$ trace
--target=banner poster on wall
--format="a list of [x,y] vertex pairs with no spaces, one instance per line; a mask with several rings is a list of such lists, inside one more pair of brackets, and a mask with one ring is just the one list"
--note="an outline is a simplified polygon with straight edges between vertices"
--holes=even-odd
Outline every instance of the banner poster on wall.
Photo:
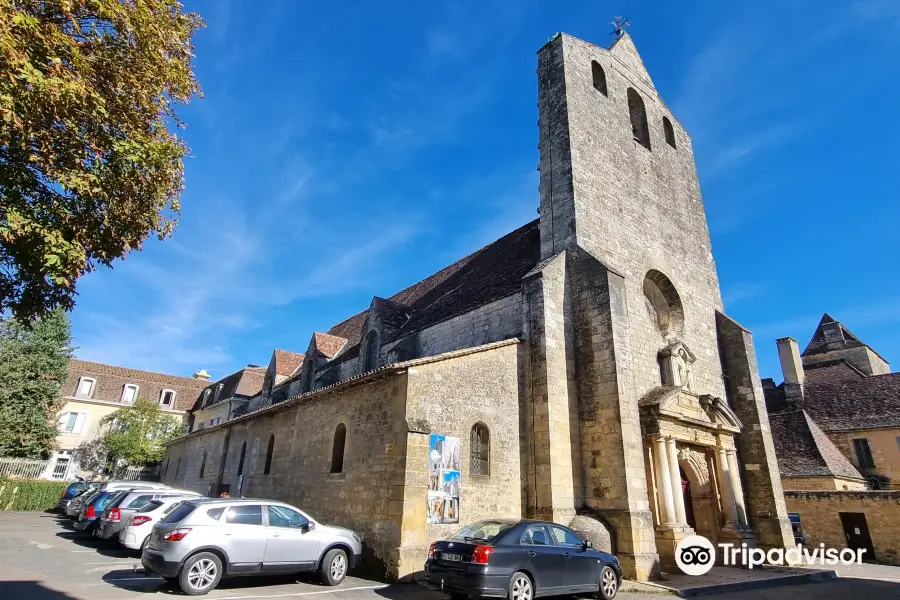
[[432,524],[459,523],[460,469],[460,460],[461,444],[460,439],[436,434],[432,434],[430,438],[428,474],[429,472],[427,503],[427,522]]

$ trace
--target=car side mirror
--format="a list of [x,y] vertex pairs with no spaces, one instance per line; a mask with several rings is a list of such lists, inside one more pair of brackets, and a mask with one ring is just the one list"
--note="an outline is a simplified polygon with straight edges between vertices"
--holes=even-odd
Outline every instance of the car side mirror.
[[586,540],[584,544],[584,548],[586,549],[590,549],[593,548],[593,545],[591,541],[590,540]]
[[301,527],[301,532],[306,533],[310,531],[315,529],[315,524],[311,522],[305,522]]

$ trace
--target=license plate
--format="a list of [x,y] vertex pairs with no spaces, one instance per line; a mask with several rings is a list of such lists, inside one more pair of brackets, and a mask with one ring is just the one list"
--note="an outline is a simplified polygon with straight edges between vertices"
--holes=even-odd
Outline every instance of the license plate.
[[462,555],[455,553],[441,553],[442,560],[449,561],[453,561],[458,562],[462,560]]

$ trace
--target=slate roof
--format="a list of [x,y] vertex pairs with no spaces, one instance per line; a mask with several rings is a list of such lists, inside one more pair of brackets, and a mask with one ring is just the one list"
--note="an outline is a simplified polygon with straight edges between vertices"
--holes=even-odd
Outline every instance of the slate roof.
[[863,342],[841,323],[837,321],[827,313],[824,313],[810,341],[801,356],[806,356],[824,353],[828,351],[826,338],[824,330],[824,325],[833,323],[837,323],[840,327],[844,340],[843,348],[848,348],[866,346]]
[[274,349],[275,371],[278,375],[290,376],[302,365],[305,354],[278,349]]
[[[261,391],[267,369],[263,367],[246,367],[215,382],[204,382],[212,395],[219,384],[223,385],[218,401],[207,406],[213,406],[233,397],[241,397],[248,398],[255,395]],[[199,394],[191,410],[195,411],[200,410],[203,400],[203,394]]]
[[[540,260],[539,220],[536,219],[387,299],[393,304],[411,312],[405,324],[397,330],[392,339],[420,330],[512,294],[521,288],[521,280]],[[347,339],[347,348],[339,358],[344,359],[358,355],[362,329],[368,310],[356,314],[332,327],[327,333]]]
[[811,416],[804,409],[768,415],[779,467],[782,476],[795,477],[821,476],[865,479],[819,427]]
[[804,407],[825,431],[833,431],[895,427],[900,427],[900,372],[847,380],[831,385],[806,386],[804,397]]
[[804,366],[804,370],[805,386],[831,385],[839,383],[849,380],[857,380],[865,377],[865,374],[860,371],[844,359],[837,359]]

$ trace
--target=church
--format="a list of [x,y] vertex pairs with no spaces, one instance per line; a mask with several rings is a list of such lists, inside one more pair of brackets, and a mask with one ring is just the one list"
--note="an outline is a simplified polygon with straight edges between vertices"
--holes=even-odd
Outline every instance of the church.
[[168,445],[162,476],[163,482],[204,492],[282,499],[326,522],[351,528],[362,534],[366,560],[394,580],[414,577],[423,567],[429,544],[468,522],[491,517],[527,517],[564,523],[618,556],[627,578],[647,580],[672,567],[676,543],[693,532],[715,541],[775,548],[793,545],[751,333],[725,314],[689,135],[661,99],[629,33],[622,32],[608,49],[559,33],[538,50],[539,217],[433,275],[389,297],[374,297],[368,308],[323,332],[313,332],[305,353],[272,359],[259,392],[230,420],[193,431]]

